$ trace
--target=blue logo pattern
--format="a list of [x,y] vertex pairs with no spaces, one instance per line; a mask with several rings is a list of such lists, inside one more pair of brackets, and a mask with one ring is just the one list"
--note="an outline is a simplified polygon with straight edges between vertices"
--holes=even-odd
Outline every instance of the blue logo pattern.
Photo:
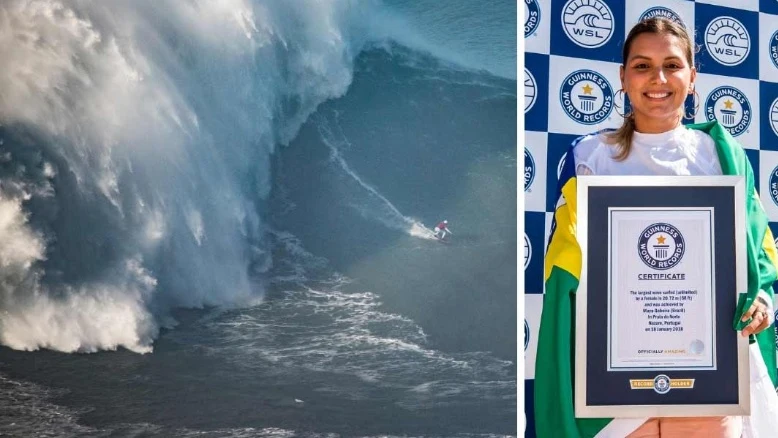
[[614,31],[614,21],[612,12],[606,3],[598,0],[568,0],[562,11],[562,26],[568,38],[578,45],[585,48],[594,48],[601,47],[609,41]]
[[672,10],[668,8],[660,6],[656,6],[651,8],[650,8],[643,12],[638,20],[640,21],[656,17],[662,17],[667,18],[685,27],[685,24],[678,14],[677,14]]
[[676,227],[667,223],[654,223],[642,231],[638,240],[638,253],[641,259],[648,267],[658,270],[666,270],[675,267],[681,260],[685,251],[685,243],[682,235]]
[[654,390],[659,394],[665,394],[670,391],[671,387],[671,382],[668,376],[664,375],[659,375],[654,378]]
[[527,148],[525,148],[524,155],[524,188],[525,192],[529,190],[534,180],[536,171],[536,167],[534,159],[531,154]]
[[728,86],[722,86],[715,89],[710,93],[706,99],[705,106],[706,118],[710,121],[717,120],[734,136],[738,136],[744,133],[750,125],[752,117],[752,111],[750,102],[742,92],[736,88]]
[[526,38],[532,35],[537,29],[539,25],[541,17],[540,12],[541,12],[540,7],[537,0],[525,0],[524,3],[525,20],[524,25],[524,37]]
[[610,84],[604,76],[592,70],[578,70],[565,77],[560,90],[560,104],[569,117],[579,123],[586,125],[593,125],[603,122],[611,113],[613,109],[613,90]]
[[750,50],[750,37],[748,32],[741,22],[734,18],[726,16],[716,18],[710,22],[705,31],[705,44],[708,51],[713,58],[718,62],[726,66],[734,66],[743,62],[746,58]]

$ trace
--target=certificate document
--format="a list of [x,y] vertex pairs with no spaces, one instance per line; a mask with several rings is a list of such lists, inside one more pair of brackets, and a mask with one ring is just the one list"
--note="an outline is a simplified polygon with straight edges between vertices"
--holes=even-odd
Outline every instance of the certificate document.
[[608,257],[608,371],[668,370],[716,370],[716,359],[715,279],[713,274],[714,246],[714,212],[712,208],[633,208],[609,208]]
[[[581,251],[579,283],[571,299],[575,312],[575,413],[577,418],[644,417],[677,417],[750,415],[750,369],[748,339],[733,328],[733,320],[738,313],[738,300],[748,290],[746,200],[745,177],[735,176],[605,176],[590,175],[577,177],[576,222],[575,236]],[[570,272],[576,272],[575,257],[559,257],[559,261],[570,265]]]

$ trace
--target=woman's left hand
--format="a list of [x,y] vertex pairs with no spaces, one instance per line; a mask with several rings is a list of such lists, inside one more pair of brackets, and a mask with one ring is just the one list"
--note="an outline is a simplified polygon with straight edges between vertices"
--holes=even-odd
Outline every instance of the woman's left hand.
[[764,330],[770,326],[770,319],[767,310],[766,304],[758,297],[753,303],[741,320],[744,322],[751,318],[753,318],[750,324],[743,328],[741,332],[743,336],[748,336],[752,334],[756,334]]

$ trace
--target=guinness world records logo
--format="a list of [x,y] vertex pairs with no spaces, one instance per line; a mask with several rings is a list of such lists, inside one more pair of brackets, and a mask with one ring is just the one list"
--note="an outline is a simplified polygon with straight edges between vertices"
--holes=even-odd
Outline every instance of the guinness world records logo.
[[524,192],[528,191],[532,184],[534,180],[536,171],[536,167],[535,162],[529,150],[525,146],[524,157]]
[[668,8],[661,6],[656,6],[648,9],[641,14],[638,21],[642,21],[648,19],[656,17],[661,17],[669,19],[685,27],[685,24],[678,14],[677,14],[672,10]]
[[610,114],[613,109],[613,89],[605,77],[595,71],[583,69],[572,72],[563,80],[560,90],[560,104],[567,115],[576,122],[587,125],[593,125],[603,122]]
[[524,0],[524,13],[525,11],[524,34],[525,38],[531,36],[537,29],[539,25],[541,16],[540,13],[540,8],[537,0]]
[[667,223],[654,223],[645,228],[640,234],[638,241],[638,253],[641,260],[649,267],[656,270],[666,270],[675,267],[681,260],[685,251],[685,243],[682,235],[676,227]]
[[705,103],[706,118],[710,121],[717,120],[734,136],[738,136],[745,132],[749,126],[752,118],[752,112],[750,103],[744,94],[737,88],[729,86],[722,86],[714,89],[707,97]]
[[769,182],[769,191],[770,197],[774,203],[778,206],[778,165],[772,171],[770,175]]
[[654,391],[660,394],[665,394],[670,391],[671,387],[671,382],[669,377],[665,375],[659,375],[654,378]]

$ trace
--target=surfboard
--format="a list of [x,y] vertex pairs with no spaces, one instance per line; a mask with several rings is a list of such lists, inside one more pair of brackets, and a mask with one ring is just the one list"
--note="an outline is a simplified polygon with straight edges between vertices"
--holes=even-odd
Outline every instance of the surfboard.
[[447,244],[451,243],[449,241],[449,237],[441,238],[434,236],[435,240],[436,240],[441,243]]

